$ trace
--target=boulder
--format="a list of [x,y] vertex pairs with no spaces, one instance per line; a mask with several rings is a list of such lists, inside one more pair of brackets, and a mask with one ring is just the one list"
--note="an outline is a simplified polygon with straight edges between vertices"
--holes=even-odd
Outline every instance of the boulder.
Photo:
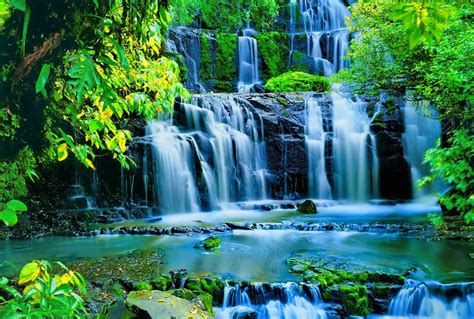
[[315,203],[311,200],[305,200],[297,209],[297,211],[303,214],[317,214],[317,208]]
[[193,248],[203,248],[207,250],[212,250],[221,248],[220,247],[220,238],[216,236],[211,236],[193,246],[195,247]]
[[197,319],[214,318],[210,313],[201,310],[199,306],[193,302],[174,296],[166,292],[156,291],[132,291],[127,298],[127,305],[135,310],[140,318],[147,317],[154,319],[170,318],[183,319]]

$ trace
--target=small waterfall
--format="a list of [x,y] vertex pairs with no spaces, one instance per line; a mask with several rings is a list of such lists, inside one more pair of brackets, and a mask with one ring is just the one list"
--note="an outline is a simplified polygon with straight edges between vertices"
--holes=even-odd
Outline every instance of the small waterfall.
[[319,307],[322,302],[321,295],[318,286],[304,285],[300,286],[294,283],[286,283],[284,284],[273,284],[269,285],[259,284],[254,284],[243,287],[237,284],[235,287],[226,286],[224,293],[224,301],[223,308],[217,312],[216,319],[254,318],[259,319],[327,319],[326,312]]
[[[295,37],[299,34],[298,30],[302,30],[306,35],[307,42],[306,46],[307,50],[306,54],[312,58],[316,72],[323,75],[328,76],[348,66],[349,61],[343,59],[347,54],[350,38],[344,21],[350,14],[347,8],[340,2],[336,0],[289,0],[290,12],[289,31],[291,39],[290,50],[290,64],[292,55],[295,50]],[[297,5],[299,8],[300,21],[298,21],[296,11]]]
[[166,42],[166,50],[172,52],[180,54],[183,58],[187,68],[185,87],[194,92],[204,93],[205,91],[199,80],[201,57],[201,39],[198,31],[190,28],[178,27],[170,29],[169,37]]
[[239,53],[239,73],[238,92],[246,94],[246,93],[250,93],[254,90],[254,86],[259,83],[258,56],[258,47],[256,39],[252,37],[256,34],[255,30],[249,28],[243,29],[243,35],[239,37],[238,41]]
[[312,96],[306,96],[305,98],[306,114],[305,141],[308,160],[308,192],[310,197],[321,199],[330,199],[332,198],[330,185],[327,178],[325,160],[325,145],[327,132],[326,134],[323,124],[323,115],[321,107],[318,103],[317,99]]
[[174,126],[168,121],[154,121],[149,126],[149,134],[153,136],[153,148],[155,175],[155,184],[158,189],[157,198],[161,208],[166,212],[177,212],[198,211],[202,209],[217,209],[223,204],[236,201],[262,199],[267,197],[267,163],[265,149],[263,123],[259,115],[252,113],[243,100],[231,95],[216,95],[197,95],[190,104],[182,103],[178,112],[181,117]]
[[412,186],[414,198],[418,198],[441,191],[443,187],[441,181],[437,181],[419,191],[416,182],[424,176],[429,175],[429,165],[422,164],[425,151],[430,148],[435,147],[437,139],[441,136],[441,123],[436,119],[436,115],[432,112],[428,101],[422,101],[417,105],[413,100],[413,96],[412,92],[408,92],[406,102],[402,109],[404,128],[402,139],[405,155],[411,169]]
[[333,147],[335,194],[338,199],[344,199],[362,201],[377,197],[379,193],[379,174],[378,159],[376,151],[376,140],[374,135],[370,131],[370,125],[372,121],[378,114],[377,110],[371,119],[366,112],[367,103],[360,101],[355,102],[339,93],[335,92],[331,94],[333,102]]
[[455,319],[474,318],[474,283],[454,284],[442,284],[434,282],[423,283],[412,280],[407,280],[405,285],[393,300],[391,301],[389,309],[389,315],[398,316],[419,316],[423,318]]

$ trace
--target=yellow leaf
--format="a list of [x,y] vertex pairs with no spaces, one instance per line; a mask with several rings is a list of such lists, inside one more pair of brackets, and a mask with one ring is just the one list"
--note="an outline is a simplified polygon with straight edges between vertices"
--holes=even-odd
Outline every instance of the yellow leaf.
[[95,167],[93,163],[90,159],[86,159],[86,163],[90,168],[95,169]]
[[62,143],[64,144],[59,145],[57,149],[58,159],[58,161],[64,161],[68,156],[68,150],[67,152],[68,147],[66,143]]
[[31,262],[31,263],[26,264],[22,269],[20,273],[19,278],[18,284],[23,284],[34,281],[40,274],[40,266],[39,264],[35,262]]

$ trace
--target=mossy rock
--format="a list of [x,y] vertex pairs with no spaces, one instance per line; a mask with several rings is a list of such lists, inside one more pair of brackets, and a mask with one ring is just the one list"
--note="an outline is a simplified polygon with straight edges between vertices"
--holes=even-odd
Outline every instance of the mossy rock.
[[297,209],[298,212],[304,214],[317,214],[318,211],[317,210],[316,204],[311,200],[305,200]]
[[289,51],[288,45],[289,41],[289,37],[287,33],[283,32],[269,32],[267,33],[261,33],[256,36],[259,52],[263,62],[262,69],[262,75],[264,79],[274,77],[286,71],[287,67]]
[[232,81],[236,78],[237,74],[236,66],[235,64],[237,52],[238,36],[232,33],[217,33],[216,36],[217,45],[216,58],[216,62],[215,75],[216,79],[223,81]]
[[339,286],[338,290],[341,295],[341,298],[343,305],[348,313],[351,315],[366,316],[369,314],[368,305],[368,294],[367,287],[362,285],[356,285],[352,286]]
[[290,92],[307,92],[311,91],[318,92],[328,92],[330,89],[330,83],[327,77],[301,72],[287,72],[276,77],[271,78],[265,85],[265,89],[268,91],[277,93]]
[[198,319],[213,318],[211,313],[201,310],[199,306],[195,303],[182,298],[177,297],[166,292],[156,291],[137,291],[130,293],[127,299],[127,303],[128,307],[132,308],[139,318],[163,319],[164,318],[191,319]]
[[190,301],[196,298],[196,293],[188,289],[184,288],[179,288],[181,289],[176,289],[171,291],[171,294],[174,296],[185,299],[189,301]]
[[184,287],[192,291],[202,291],[200,281],[196,279],[188,279],[186,282]]
[[134,286],[135,290],[152,290],[153,288],[150,282],[144,281],[139,281],[141,282],[136,282]]
[[215,236],[210,236],[194,246],[194,248],[203,248],[207,250],[212,250],[219,249],[221,241],[219,237]]
[[159,291],[164,291],[168,290],[172,288],[173,284],[172,280],[170,276],[157,276],[153,278],[152,277],[151,283],[154,289],[161,290]]

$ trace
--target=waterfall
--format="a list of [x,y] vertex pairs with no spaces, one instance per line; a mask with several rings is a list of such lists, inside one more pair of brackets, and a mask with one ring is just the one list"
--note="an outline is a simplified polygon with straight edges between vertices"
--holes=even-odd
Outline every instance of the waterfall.
[[331,94],[333,102],[333,147],[335,192],[337,199],[343,199],[361,201],[367,200],[378,196],[379,184],[379,171],[375,137],[370,131],[370,125],[373,119],[377,116],[378,112],[376,112],[371,119],[366,112],[367,103],[360,101],[353,101],[349,98],[342,95],[341,93],[334,92]]
[[421,101],[417,106],[413,100],[413,94],[408,92],[405,104],[402,108],[404,127],[402,138],[405,156],[410,166],[412,183],[413,197],[418,198],[438,192],[443,188],[441,181],[437,181],[419,191],[416,182],[424,176],[429,175],[429,165],[422,164],[425,151],[430,148],[435,147],[437,139],[441,136],[441,127],[440,122],[436,119],[436,115],[432,112],[428,101]]
[[195,96],[191,104],[185,103],[180,104],[181,110],[177,111],[182,118],[172,125],[171,121],[154,121],[149,126],[149,134],[153,136],[153,149],[155,184],[158,189],[157,198],[159,205],[164,212],[175,212],[198,211],[202,209],[217,209],[223,204],[236,201],[262,199],[266,198],[267,192],[266,177],[267,168],[262,117],[251,112],[245,102],[235,95],[209,95]]
[[405,285],[393,300],[391,301],[389,309],[389,315],[400,316],[419,316],[425,318],[436,318],[443,319],[448,318],[453,319],[474,318],[474,283],[454,284],[442,284],[434,282],[423,283],[412,280],[407,280]]
[[[291,39],[290,50],[290,62],[295,49],[295,38],[299,33],[299,29],[306,34],[307,43],[306,46],[307,50],[306,55],[312,58],[316,72],[323,75],[328,76],[348,66],[349,61],[342,59],[346,56],[350,39],[348,31],[345,25],[345,18],[351,15],[348,10],[341,2],[335,0],[289,0],[290,12],[289,31]],[[296,7],[299,7],[299,13],[300,21],[297,20]]]
[[199,80],[201,56],[201,39],[198,31],[190,28],[176,27],[170,30],[169,36],[166,42],[166,50],[172,52],[180,54],[183,58],[187,68],[185,87],[194,92],[204,93],[205,91]]
[[243,35],[239,37],[238,41],[239,55],[239,72],[238,93],[250,93],[254,90],[254,86],[259,83],[258,58],[258,47],[256,39],[252,37],[256,34],[255,30],[249,28],[243,29]]
[[252,318],[265,319],[323,319],[327,318],[326,312],[319,307],[322,302],[321,294],[318,287],[311,285],[304,285],[300,286],[294,283],[287,283],[283,284],[273,284],[269,285],[259,284],[252,284],[245,287],[238,285],[231,287],[229,286],[225,287],[223,308],[217,312],[216,319]]
[[312,96],[305,96],[306,115],[305,138],[306,149],[308,160],[308,195],[311,197],[321,199],[332,199],[331,190],[326,173],[325,156],[325,145],[327,132],[326,134],[323,124],[323,116],[321,107],[318,103],[317,99]]

